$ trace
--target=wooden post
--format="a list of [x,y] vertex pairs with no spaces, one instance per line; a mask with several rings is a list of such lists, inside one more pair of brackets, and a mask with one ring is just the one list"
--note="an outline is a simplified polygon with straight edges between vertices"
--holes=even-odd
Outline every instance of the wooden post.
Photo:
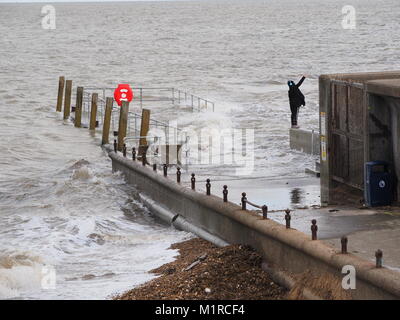
[[140,156],[145,152],[147,151],[147,141],[146,137],[148,133],[150,124],[150,110],[146,109],[143,109],[142,112],[141,125],[140,130],[139,149],[139,154]]
[[102,142],[103,145],[109,143],[109,138],[110,126],[111,118],[113,103],[113,98],[109,97],[106,98],[106,103],[104,119],[103,123]]
[[64,90],[65,81],[65,77],[64,76],[60,76],[59,79],[58,93],[57,102],[56,110],[57,112],[61,112],[62,110],[62,105]]
[[72,80],[66,80],[65,94],[64,107],[64,119],[68,119],[70,115],[71,103],[72,84]]
[[75,127],[81,127],[82,106],[83,100],[83,87],[78,87],[77,90],[76,98],[75,113],[75,119],[74,123]]
[[98,96],[97,92],[92,94],[91,108],[90,117],[90,121],[89,130],[95,130],[96,126],[97,114]]
[[118,151],[122,151],[122,150],[124,143],[124,138],[126,137],[127,131],[127,126],[129,107],[129,102],[125,101],[123,101],[120,110],[119,124],[118,135]]

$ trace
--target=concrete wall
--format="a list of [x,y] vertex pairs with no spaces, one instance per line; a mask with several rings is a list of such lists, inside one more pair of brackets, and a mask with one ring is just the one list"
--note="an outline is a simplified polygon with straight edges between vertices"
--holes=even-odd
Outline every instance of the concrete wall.
[[[324,206],[335,202],[335,195],[344,193],[338,193],[338,187],[343,188],[347,194],[358,192],[359,190],[354,189],[351,185],[333,180],[333,173],[335,156],[347,158],[341,154],[334,153],[332,149],[333,145],[332,132],[335,120],[333,116],[333,95],[332,89],[334,81],[344,81],[349,83],[349,85],[358,84],[364,90],[364,99],[359,121],[362,125],[364,130],[363,155],[363,162],[369,161],[369,146],[368,131],[369,125],[368,116],[367,91],[373,92],[375,94],[398,94],[399,90],[395,79],[400,79],[400,71],[395,71],[391,72],[376,72],[343,74],[328,74],[319,76],[319,101],[320,121],[321,143],[321,166],[320,170],[321,192],[321,202]],[[354,151],[348,158],[357,153]],[[353,175],[350,168],[350,179]],[[345,99],[345,96],[339,98]],[[359,200],[356,196],[354,199]],[[364,89],[371,88],[369,90]]]
[[[261,253],[269,266],[277,270],[292,274],[301,274],[309,271],[316,276],[328,273],[340,278],[343,265],[353,265],[357,271],[357,289],[348,291],[353,299],[395,299],[400,297],[400,273],[383,268],[377,270],[372,262],[361,259],[350,254],[340,254],[334,249],[319,241],[311,241],[310,237],[294,229],[287,229],[282,225],[270,220],[265,220],[253,212],[241,210],[239,206],[230,202],[224,203],[221,198],[200,193],[178,184],[172,179],[155,172],[149,166],[145,167],[139,162],[128,159],[107,149],[112,160],[113,171],[121,171],[126,177],[127,182],[136,186],[142,195],[154,200],[162,210],[155,210],[154,214],[165,216],[161,211],[176,212],[175,219],[182,216],[187,223],[206,233],[229,243],[250,245]],[[203,232],[199,232],[193,231],[201,236]]]
[[290,141],[290,148],[296,150],[306,153],[316,155],[320,155],[320,138],[319,131],[310,130],[296,129],[291,128],[289,131]]

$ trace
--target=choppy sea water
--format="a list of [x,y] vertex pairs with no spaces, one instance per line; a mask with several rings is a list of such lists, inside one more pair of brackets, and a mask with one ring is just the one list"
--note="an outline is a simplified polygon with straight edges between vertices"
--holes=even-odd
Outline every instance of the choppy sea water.
[[[221,1],[53,4],[56,10],[56,30],[44,30],[41,26],[41,4],[0,4],[0,171],[0,298],[103,298],[150,279],[148,270],[173,259],[176,252],[166,249],[172,243],[190,236],[159,224],[139,202],[134,188],[125,185],[121,176],[111,172],[110,162],[99,147],[99,139],[62,121],[54,111],[59,76],[63,75],[82,86],[112,87],[120,83],[142,86],[178,87],[216,101],[216,113],[185,114],[182,123],[193,128],[250,128],[255,130],[255,175],[266,177],[286,176],[290,177],[303,176],[305,167],[311,167],[316,158],[289,150],[288,134],[289,118],[286,81],[299,79],[302,73],[310,75],[302,87],[308,104],[300,113],[300,126],[312,129],[318,128],[318,75],[325,73],[392,70],[399,69],[399,2],[395,0],[376,1],[356,0],[351,3],[357,10],[357,26],[355,30],[344,30],[341,25],[343,7],[348,1],[243,1]],[[42,290],[43,265],[56,267],[57,289]],[[223,168],[213,169],[214,177],[225,175]]]

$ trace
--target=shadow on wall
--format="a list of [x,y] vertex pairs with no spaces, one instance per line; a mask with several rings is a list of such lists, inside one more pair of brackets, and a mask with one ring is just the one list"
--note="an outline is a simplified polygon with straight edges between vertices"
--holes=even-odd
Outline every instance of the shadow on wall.
[[392,173],[394,178],[394,197],[395,201],[400,200],[398,196],[400,191],[398,182],[398,178],[400,175],[400,142],[399,138],[400,130],[400,99],[386,96],[370,95],[369,114],[369,153],[370,161],[385,161],[390,164]]

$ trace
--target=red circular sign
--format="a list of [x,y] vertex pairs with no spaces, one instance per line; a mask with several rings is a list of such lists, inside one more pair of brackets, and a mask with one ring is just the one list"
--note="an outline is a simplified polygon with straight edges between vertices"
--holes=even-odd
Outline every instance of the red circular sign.
[[133,99],[134,95],[132,90],[129,84],[119,84],[117,88],[115,89],[114,94],[114,98],[119,106],[121,106],[123,101],[131,102]]

